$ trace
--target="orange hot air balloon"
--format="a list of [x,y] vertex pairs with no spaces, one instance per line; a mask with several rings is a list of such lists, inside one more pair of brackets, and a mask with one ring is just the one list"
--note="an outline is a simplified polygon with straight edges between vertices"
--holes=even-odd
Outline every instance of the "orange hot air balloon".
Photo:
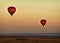
[[47,21],[45,19],[41,19],[40,23],[41,23],[44,28],[44,24],[45,25]]
[[16,9],[15,7],[11,6],[9,7],[8,8],[8,12],[9,12],[11,16],[15,13]]

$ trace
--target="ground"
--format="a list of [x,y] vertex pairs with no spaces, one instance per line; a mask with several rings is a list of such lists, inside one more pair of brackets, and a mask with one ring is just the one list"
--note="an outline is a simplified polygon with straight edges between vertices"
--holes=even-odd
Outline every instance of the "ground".
[[60,38],[47,37],[43,37],[37,38],[39,37],[34,38],[36,37],[32,38],[34,37],[22,38],[18,38],[14,37],[16,38],[0,38],[0,43],[60,43]]

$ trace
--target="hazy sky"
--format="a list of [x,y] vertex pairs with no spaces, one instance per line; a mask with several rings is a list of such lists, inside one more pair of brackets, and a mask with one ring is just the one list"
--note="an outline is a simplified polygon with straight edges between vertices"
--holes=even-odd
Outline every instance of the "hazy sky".
[[[0,0],[0,33],[60,33],[60,0]],[[14,17],[11,17],[7,10],[7,8],[10,6],[15,6],[16,7],[16,11],[14,15],[12,16]],[[43,18],[44,18],[48,21],[47,22],[44,29],[43,28],[43,27],[40,23],[39,21]]]

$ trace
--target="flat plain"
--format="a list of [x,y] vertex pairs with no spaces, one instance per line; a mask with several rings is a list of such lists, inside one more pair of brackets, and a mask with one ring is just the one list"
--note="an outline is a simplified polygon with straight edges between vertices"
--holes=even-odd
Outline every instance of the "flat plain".
[[42,37],[29,37],[31,36],[25,38],[23,37],[24,38],[14,37],[13,38],[9,37],[0,38],[0,43],[60,43],[60,38],[58,37],[47,37],[49,36],[45,37],[44,36]]

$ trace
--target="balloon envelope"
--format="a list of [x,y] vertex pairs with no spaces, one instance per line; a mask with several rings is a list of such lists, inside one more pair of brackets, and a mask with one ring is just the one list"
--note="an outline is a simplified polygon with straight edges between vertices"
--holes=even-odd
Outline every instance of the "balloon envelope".
[[9,12],[11,16],[15,13],[16,9],[15,7],[11,6],[9,7],[8,8],[8,12]]
[[43,18],[40,22],[43,26],[44,28],[44,24],[45,25],[47,21],[44,19]]

